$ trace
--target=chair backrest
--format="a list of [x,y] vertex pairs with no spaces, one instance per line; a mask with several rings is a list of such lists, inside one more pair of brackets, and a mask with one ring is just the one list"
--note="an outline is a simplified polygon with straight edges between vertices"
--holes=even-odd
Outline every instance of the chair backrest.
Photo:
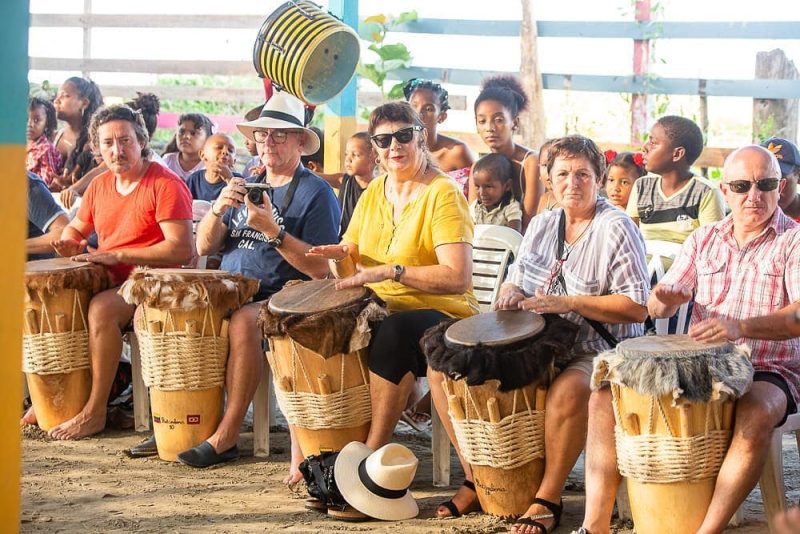
[[[657,240],[646,240],[645,243],[647,253],[650,258],[648,265],[648,274],[651,280],[660,281],[665,274],[664,263],[664,259],[672,260],[677,256],[681,249],[681,245],[677,243]],[[669,332],[669,318],[655,319],[654,321],[656,333],[660,335],[670,334],[685,334],[688,328],[689,317],[688,315],[689,301],[680,306],[677,313],[677,324],[674,332]]]
[[508,266],[516,256],[523,236],[518,232],[508,227],[495,225],[476,225],[474,229],[473,248],[473,291],[479,303],[481,313],[490,311],[497,297],[500,287],[503,282]]
[[[211,208],[212,204],[208,201],[195,199],[192,203],[192,221],[193,239],[196,239],[197,227],[200,221]],[[191,267],[202,269],[206,269],[207,265],[208,256],[199,256],[196,261]]]

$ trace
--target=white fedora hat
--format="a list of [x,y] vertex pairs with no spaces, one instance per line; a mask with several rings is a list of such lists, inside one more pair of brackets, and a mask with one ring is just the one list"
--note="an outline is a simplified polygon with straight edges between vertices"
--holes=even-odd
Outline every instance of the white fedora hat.
[[237,124],[237,127],[244,136],[254,142],[253,131],[257,129],[302,129],[306,134],[306,140],[302,148],[302,155],[313,155],[320,149],[320,139],[314,131],[305,127],[305,110],[303,102],[286,92],[280,91],[274,93],[272,97],[265,103],[258,118],[254,120]]
[[390,443],[374,452],[361,442],[351,442],[340,451],[335,463],[334,476],[339,492],[353,508],[373,518],[384,520],[402,520],[416,517],[419,512],[418,505],[408,489],[413,481],[417,469],[418,461],[413,452],[403,445]]

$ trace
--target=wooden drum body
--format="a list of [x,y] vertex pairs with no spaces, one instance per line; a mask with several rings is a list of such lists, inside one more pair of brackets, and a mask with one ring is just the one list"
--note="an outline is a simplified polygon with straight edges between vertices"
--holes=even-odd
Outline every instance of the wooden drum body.
[[[292,425],[304,456],[316,455],[326,451],[338,451],[351,441],[365,441],[369,432],[371,417],[371,404],[369,392],[369,373],[367,363],[369,330],[364,337],[367,317],[371,320],[382,318],[387,313],[366,288],[337,291],[333,286],[334,280],[318,280],[289,285],[272,297],[262,310],[259,320],[270,347],[268,359],[273,375],[277,401],[288,422]],[[317,346],[316,339],[304,338],[301,344],[299,332],[294,327],[302,328],[305,323],[318,325],[307,328],[310,333],[318,332],[321,344]],[[337,343],[327,343],[320,339],[338,328],[343,334]],[[353,321],[362,323],[363,328],[353,327]]]
[[256,294],[259,285],[258,281],[216,270],[182,269],[137,269],[119,291],[127,302],[139,305],[134,321],[134,328],[139,341],[143,380],[149,388],[152,417],[159,457],[164,460],[175,461],[179,453],[198,445],[212,435],[222,418],[223,392],[228,351],[228,316]]
[[[633,519],[636,531],[649,533],[696,532],[704,519],[713,495],[717,474],[727,452],[732,433],[735,400],[747,390],[753,378],[748,351],[726,343],[698,344],[688,336],[648,336],[622,341],[615,350],[598,356],[593,381],[611,381],[616,424],[615,435],[619,471],[626,479]],[[691,384],[692,377],[712,377],[707,384]]]
[[63,258],[27,262],[26,270],[25,316],[23,342],[23,369],[39,426],[46,431],[78,414],[86,405],[91,389],[90,359],[88,349],[88,305],[93,295],[107,287],[108,281],[104,268],[95,264],[74,262]]
[[471,467],[479,501],[484,512],[503,517],[521,516],[532,503],[542,479],[545,465],[544,432],[546,389],[554,375],[554,361],[556,354],[565,355],[574,341],[577,326],[556,316],[544,317],[531,312],[514,310],[485,313],[455,322],[445,322],[427,331],[422,342],[430,367],[446,376],[442,386],[448,399],[448,410],[458,448]]

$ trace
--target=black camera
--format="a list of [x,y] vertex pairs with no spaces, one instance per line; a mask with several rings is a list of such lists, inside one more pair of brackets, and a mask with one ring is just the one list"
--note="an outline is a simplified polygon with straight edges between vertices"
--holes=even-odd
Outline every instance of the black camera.
[[268,192],[271,188],[270,184],[256,183],[249,183],[244,185],[247,192],[247,196],[251,202],[257,205],[263,205],[263,193]]

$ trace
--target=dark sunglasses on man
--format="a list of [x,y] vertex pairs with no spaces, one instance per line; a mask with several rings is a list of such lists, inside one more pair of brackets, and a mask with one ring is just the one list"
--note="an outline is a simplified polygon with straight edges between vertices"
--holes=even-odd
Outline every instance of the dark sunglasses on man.
[[378,148],[385,149],[389,147],[393,136],[400,144],[406,144],[412,141],[415,131],[420,131],[424,128],[418,125],[414,125],[409,127],[401,128],[393,133],[379,134],[371,136],[371,139]]
[[781,178],[765,178],[755,181],[755,182],[747,180],[736,180],[728,182],[724,182],[731,191],[738,194],[744,194],[749,192],[754,184],[758,190],[762,192],[767,192],[775,190],[779,185]]

